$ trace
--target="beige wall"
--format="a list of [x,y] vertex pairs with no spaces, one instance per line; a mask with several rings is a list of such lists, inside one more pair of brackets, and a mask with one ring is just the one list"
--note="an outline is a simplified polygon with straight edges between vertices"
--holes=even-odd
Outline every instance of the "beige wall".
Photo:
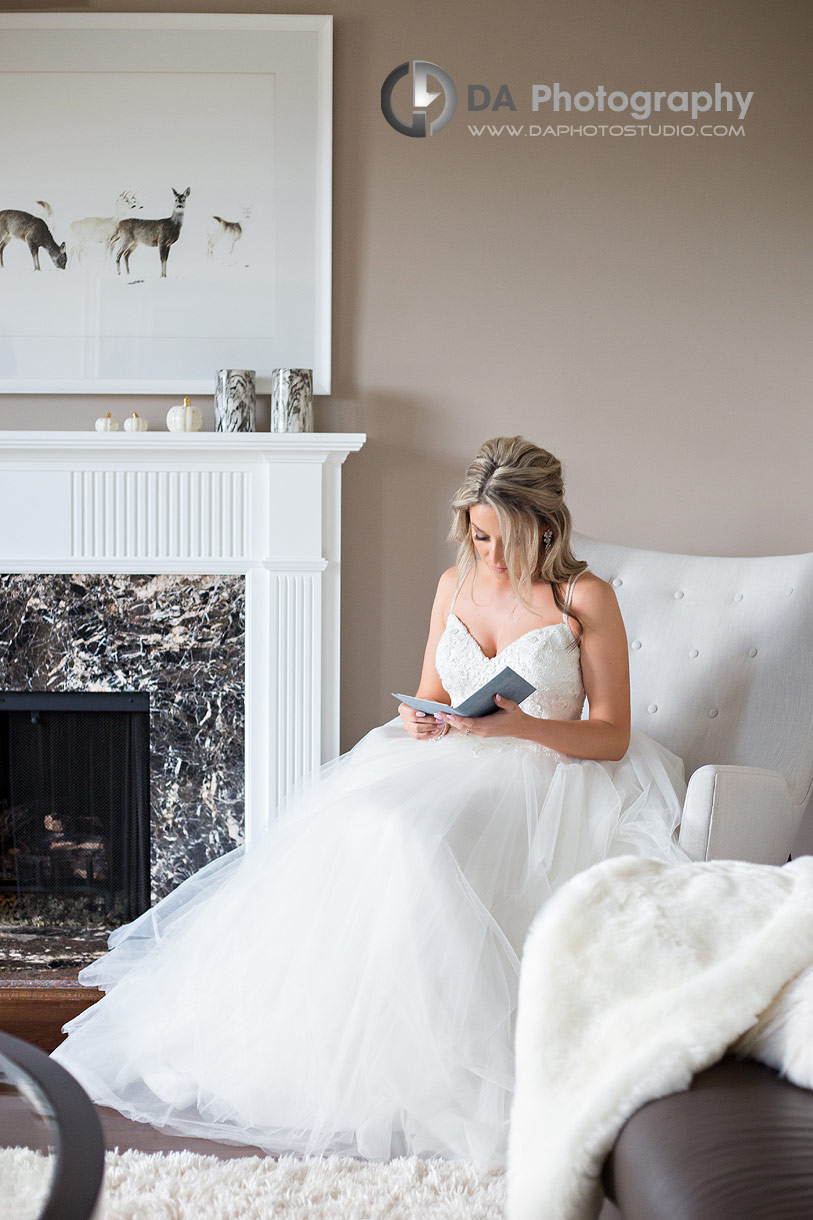
[[[382,0],[334,0],[335,30],[334,315],[333,395],[317,403],[317,426],[330,430],[364,430],[370,441],[345,467],[344,746],[395,709],[386,692],[416,686],[434,582],[452,554],[444,542],[448,503],[463,468],[485,436],[521,431],[564,459],[574,520],[581,531],[654,548],[733,554],[786,552],[813,548],[808,470],[813,444],[810,386],[810,65],[806,0],[769,6],[748,0],[628,0],[625,4],[576,0],[447,0],[443,6]],[[755,95],[745,122],[746,139],[475,139],[466,130],[465,83],[509,84],[526,123],[530,82],[554,81],[577,88],[702,89],[715,82]],[[455,78],[462,97],[453,123],[431,140],[408,140],[390,129],[379,112],[379,86],[394,65],[420,57],[439,63]],[[3,426],[87,428],[102,404],[97,400],[19,398],[4,401]],[[168,400],[150,399],[134,406],[160,427]],[[188,10],[272,11],[260,5],[207,5],[197,1]],[[311,4],[289,3],[278,11],[314,11]],[[161,2],[134,8],[181,9]]]

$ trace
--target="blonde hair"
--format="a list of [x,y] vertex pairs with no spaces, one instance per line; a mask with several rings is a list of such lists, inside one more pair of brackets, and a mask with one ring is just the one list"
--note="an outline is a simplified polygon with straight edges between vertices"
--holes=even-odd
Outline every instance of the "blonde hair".
[[[556,605],[564,614],[565,608],[559,586],[587,568],[587,563],[576,559],[571,549],[572,518],[565,503],[561,463],[549,452],[518,436],[491,438],[481,446],[452,502],[453,518],[449,539],[459,543],[457,565],[461,582],[477,564],[477,553],[471,536],[470,508],[480,503],[494,510],[499,520],[507,568],[515,596],[525,608],[533,610],[529,600],[531,585],[544,581],[550,584]],[[546,546],[544,536],[547,529],[553,533],[550,543]]]

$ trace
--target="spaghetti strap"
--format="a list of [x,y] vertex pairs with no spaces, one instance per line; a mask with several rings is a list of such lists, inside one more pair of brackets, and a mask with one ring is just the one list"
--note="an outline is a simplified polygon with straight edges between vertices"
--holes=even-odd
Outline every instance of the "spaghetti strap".
[[573,589],[576,582],[586,569],[583,570],[571,576],[568,581],[565,592],[564,604],[563,621],[567,623],[571,605]]

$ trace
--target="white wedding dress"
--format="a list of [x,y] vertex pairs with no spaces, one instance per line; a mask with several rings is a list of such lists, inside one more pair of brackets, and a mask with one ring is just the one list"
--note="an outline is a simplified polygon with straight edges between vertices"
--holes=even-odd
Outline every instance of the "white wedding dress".
[[[405,1154],[499,1161],[504,1157],[513,1084],[512,1044],[520,955],[529,923],[552,890],[574,874],[609,855],[628,853],[675,861],[686,859],[673,841],[684,794],[681,761],[644,735],[633,733],[629,751],[620,762],[579,761],[513,738],[478,739],[453,732],[436,741],[414,741],[397,719],[369,733],[351,752],[324,768],[296,793],[258,844],[245,854],[239,850],[205,868],[139,919],[111,935],[112,952],[82,972],[80,981],[109,993],[66,1027],[70,1036],[54,1054],[98,1103],[175,1132],[305,1154],[340,1152],[375,1160]],[[566,620],[527,632],[490,660],[451,611],[435,657],[438,672],[454,706],[508,664],[537,687],[522,708],[538,718],[577,719],[584,700],[578,648]]]

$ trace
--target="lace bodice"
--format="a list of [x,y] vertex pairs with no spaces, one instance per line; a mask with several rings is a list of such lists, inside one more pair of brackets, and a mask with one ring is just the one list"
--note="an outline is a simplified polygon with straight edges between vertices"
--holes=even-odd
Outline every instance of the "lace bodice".
[[436,669],[454,707],[508,665],[537,688],[520,706],[533,717],[566,720],[579,719],[585,697],[580,664],[580,653],[568,623],[564,621],[533,629],[510,643],[493,658],[488,658],[465,626],[451,611],[436,651]]

